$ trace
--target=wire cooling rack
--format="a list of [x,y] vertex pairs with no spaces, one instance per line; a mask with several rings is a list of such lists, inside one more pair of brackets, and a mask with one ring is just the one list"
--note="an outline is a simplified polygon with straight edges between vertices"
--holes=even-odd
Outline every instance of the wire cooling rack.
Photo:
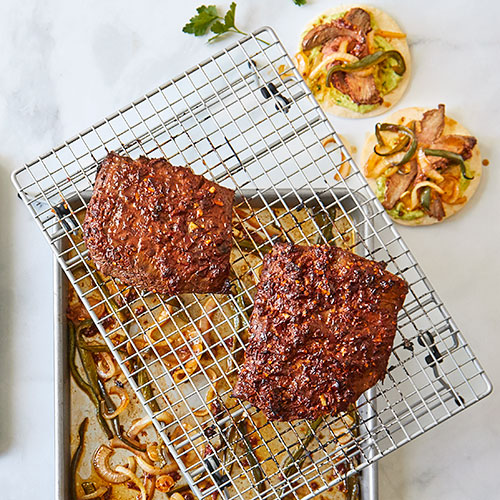
[[[263,28],[237,42],[64,143],[13,174],[13,182],[109,346],[195,494],[201,499],[219,492],[226,498],[312,498],[489,394],[490,383],[443,304],[376,199],[272,30]],[[337,232],[339,241],[352,232],[351,250],[375,260],[387,262],[389,270],[405,278],[411,287],[398,321],[398,331],[386,378],[360,399],[354,419],[344,414],[327,418],[314,433],[309,422],[266,423],[253,408],[229,396],[241,358],[253,287],[244,278],[256,274],[255,263],[245,253],[235,260],[244,265],[233,282],[232,294],[213,296],[209,312],[206,297],[194,295],[188,300],[167,301],[165,297],[136,292],[110,279],[101,303],[88,299],[96,291],[103,292],[103,283],[87,258],[84,244],[76,237],[99,164],[109,151],[135,156],[166,157],[174,164],[190,165],[194,171],[236,190],[239,219],[257,221],[261,234],[268,235],[267,226],[281,227],[287,235],[293,230],[298,242],[321,241],[326,223],[338,227],[346,221],[350,229]],[[192,358],[204,358],[193,374],[179,372],[174,383],[172,365],[183,366],[182,349],[161,350],[163,340],[146,334],[159,325],[158,312],[170,307],[171,317],[181,317],[198,330],[209,330],[212,340],[209,344],[204,336],[201,350],[185,338],[182,347]],[[299,209],[307,216],[292,227],[283,227],[284,217]],[[285,467],[302,445],[308,448],[299,467]],[[243,451],[248,444],[260,464],[249,463]],[[174,423],[166,425],[160,415],[167,411],[175,415]],[[109,312],[99,319],[95,310],[104,302]],[[186,330],[177,326],[177,335],[184,336]],[[257,243],[259,253],[269,241]],[[317,218],[318,213],[328,214],[327,220]],[[263,212],[272,218],[264,222]]]

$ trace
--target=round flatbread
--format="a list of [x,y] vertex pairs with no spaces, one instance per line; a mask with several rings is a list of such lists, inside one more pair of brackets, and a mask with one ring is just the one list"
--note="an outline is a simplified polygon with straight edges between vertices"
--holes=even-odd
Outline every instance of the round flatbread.
[[[394,90],[383,96],[383,102],[378,106],[372,110],[362,113],[336,104],[324,94],[324,83],[322,90],[312,89],[311,90],[323,109],[328,112],[340,117],[353,118],[366,118],[376,116],[384,113],[391,108],[401,99],[407,88],[411,77],[411,59],[410,52],[406,37],[402,38],[385,38],[393,49],[399,51],[405,60],[406,70],[404,74]],[[345,5],[329,9],[309,23],[308,23],[300,37],[299,48],[300,53],[302,50],[302,42],[306,34],[314,27],[326,21],[333,16],[344,13],[355,7],[361,8],[369,13],[372,21],[372,25],[375,25],[377,30],[396,33],[404,33],[391,16],[376,7],[361,5]]]
[[[482,164],[480,151],[477,143],[472,150],[472,154],[471,158],[467,160],[470,170],[474,177],[469,183],[463,194],[467,199],[463,204],[450,204],[443,202],[443,206],[445,210],[445,216],[441,221],[428,215],[412,220],[406,220],[390,216],[398,224],[409,226],[416,226],[429,225],[444,221],[462,209],[471,198],[477,189],[481,178],[482,170]],[[430,109],[417,106],[400,110],[394,113],[383,122],[403,125],[407,125],[414,120],[418,121],[422,119],[424,113]],[[372,153],[377,142],[375,134],[371,134],[367,139],[361,152],[360,165],[368,183],[374,192],[376,192],[376,178],[367,177],[366,167],[368,159]],[[456,121],[445,115],[445,124],[442,135],[454,134],[468,136],[472,135],[466,128]]]

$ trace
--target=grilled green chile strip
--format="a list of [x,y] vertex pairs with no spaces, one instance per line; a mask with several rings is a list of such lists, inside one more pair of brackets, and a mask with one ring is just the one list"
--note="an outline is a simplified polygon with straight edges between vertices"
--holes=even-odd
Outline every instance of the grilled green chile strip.
[[70,472],[71,479],[70,488],[70,496],[71,500],[77,500],[76,487],[76,474],[77,470],[83,451],[85,435],[87,430],[88,424],[88,418],[86,417],[81,423],[79,427],[78,433],[79,439],[78,445],[72,458],[71,457]]
[[266,486],[264,480],[263,472],[261,468],[260,464],[246,436],[247,431],[245,421],[243,420],[238,423],[238,429],[241,434],[247,460],[250,466],[250,469],[257,488],[258,492],[262,494],[266,490]]
[[420,199],[422,207],[428,210],[430,208],[431,196],[431,188],[429,187],[425,187],[422,191],[421,195],[421,199]]
[[102,412],[100,391],[98,381],[99,383],[96,366],[91,352],[81,349],[77,347],[78,353],[79,353],[83,368],[88,380],[88,383],[97,401],[96,410],[96,414],[100,424],[110,440],[115,435],[109,426],[109,424],[106,419],[104,419]]
[[[229,423],[229,428],[227,432],[227,442],[229,446],[224,446],[222,456],[222,463],[227,466],[227,458],[229,447],[234,448],[234,441],[236,437],[236,426]],[[228,472],[231,472],[235,461],[231,461]],[[221,443],[225,442],[221,438]]]
[[[281,465],[282,474],[285,479],[296,471],[299,471],[307,456],[307,448],[314,438],[317,430],[324,421],[324,417],[320,417],[311,423],[310,424],[310,429],[302,441],[298,443],[296,448],[291,455],[288,456]],[[279,493],[279,498],[283,498],[286,487],[284,485]]]
[[[106,390],[103,382],[99,378],[97,381],[97,386],[101,397],[108,412],[111,413],[116,410],[116,407]],[[118,437],[121,432],[119,427],[119,423],[116,417],[110,420],[113,425],[114,435]]]
[[467,176],[467,171],[466,167],[465,162],[462,156],[456,153],[445,150],[435,149],[424,149],[424,153],[429,156],[441,157],[457,163],[460,165],[461,173],[464,179],[471,180],[475,177],[471,177]]
[[364,69],[378,64],[388,59],[393,59],[397,63],[391,67],[400,77],[406,72],[406,65],[403,57],[400,52],[395,50],[383,51],[380,50],[361,59],[353,63],[335,65],[330,68],[326,77],[326,85],[329,87],[333,85],[331,80],[334,73],[339,71],[348,72],[352,72]]
[[379,131],[388,131],[396,133],[400,133],[406,136],[407,142],[401,148],[401,145],[405,142],[404,140],[399,143],[389,153],[381,154],[377,149],[377,144],[374,148],[374,152],[378,155],[383,156],[387,156],[403,150],[410,141],[409,148],[401,160],[393,165],[398,166],[405,164],[412,158],[416,151],[418,143],[415,133],[410,128],[400,125],[388,123],[381,123],[379,126]]
[[[119,420],[118,416],[110,420],[113,426],[115,435],[124,443],[134,449],[138,451],[145,451],[147,446],[139,446],[135,443],[131,442],[123,433]],[[108,412],[111,413],[116,410],[116,406],[107,392],[103,382],[98,378],[97,384],[99,392],[106,407]]]
[[182,485],[177,487],[176,487],[169,490],[168,493],[169,497],[176,493],[188,492],[188,489],[190,492],[190,487],[187,485]]
[[68,323],[69,343],[69,357],[70,371],[73,378],[80,389],[85,392],[91,401],[97,406],[99,402],[97,398],[89,384],[85,381],[80,373],[77,368],[75,360],[76,350],[76,340],[75,329],[73,324],[70,320]]
[[231,341],[228,351],[227,362],[227,374],[233,373],[237,365],[235,359],[240,351],[240,349],[243,344],[242,335],[249,321],[249,315],[247,312],[247,306],[245,303],[243,296],[243,290],[238,279],[234,278],[231,289],[231,293],[237,304],[237,308],[232,302],[230,303],[231,309],[234,315],[233,321],[234,333],[225,340]]
[[292,456],[288,456],[282,466],[283,475],[286,477],[293,473],[295,470],[299,470],[307,456],[307,448],[314,438],[318,427],[323,423],[324,419],[322,416],[310,423],[310,429],[303,440],[297,446],[295,450],[292,454]]
[[79,348],[77,344],[77,349],[81,359],[85,374],[86,374],[90,386],[95,394],[99,398],[98,378],[96,366],[93,357],[92,353]]
[[81,337],[78,341],[78,345],[81,349],[94,353],[110,352],[106,345],[102,344],[88,344],[81,340]]
[[414,137],[414,138],[410,144],[409,148],[404,155],[402,159],[398,162],[393,165],[395,166],[400,166],[405,164],[411,160],[415,153],[417,148],[418,142],[415,136]]
[[[97,387],[93,388],[89,383],[85,381],[77,368],[75,360],[77,347],[75,329],[73,323],[68,322],[70,348],[69,351],[69,356],[70,372],[78,387],[89,397],[95,408],[96,412],[96,416],[101,427],[109,439],[113,438],[113,434],[108,425],[108,424],[102,415],[98,394]],[[78,349],[79,353],[83,352],[79,349]]]
[[405,149],[407,145],[408,145],[410,141],[410,137],[406,136],[393,147],[393,148],[386,152],[382,152],[378,149],[377,148],[378,144],[374,147],[374,151],[377,155],[382,156],[390,156],[395,154]]
[[235,319],[234,323],[235,331],[238,332],[240,328],[245,325],[245,319],[247,323],[249,320],[248,316],[246,313],[246,305],[243,296],[243,290],[238,279],[235,279],[233,283],[235,299],[240,309],[241,310],[234,308],[236,313],[238,313]]
[[[157,402],[154,398],[153,390],[150,383],[150,379],[147,372],[143,367],[142,363],[138,359],[134,364],[134,369],[137,373],[136,380],[137,378],[137,384],[141,387],[141,391],[145,399],[150,402],[148,404],[151,410],[155,413],[160,411],[160,408]],[[143,368],[139,371],[136,371],[140,369],[138,368]]]
[[256,252],[254,251],[259,251],[265,253],[269,252],[272,248],[272,246],[268,244],[260,245],[259,245],[255,242],[253,240],[247,239],[238,239],[237,242],[241,249]]
[[380,129],[381,125],[382,124],[378,123],[375,126],[375,134],[377,142],[380,146],[384,146],[386,145],[381,133]]
[[[325,212],[320,212],[315,218],[316,223],[321,230],[321,234],[322,234],[326,242],[329,243],[333,238],[333,220],[335,220],[335,211],[331,209],[328,211],[328,215],[325,214]],[[316,240],[316,244],[320,244],[323,242],[323,238],[319,234]]]
[[[233,425],[230,421],[224,428],[217,426],[220,438],[221,450],[221,462],[226,468],[226,472],[230,477],[232,472],[235,461],[231,460],[229,464],[227,459],[230,448],[236,451],[234,441],[236,437],[237,429],[237,424],[238,420],[235,420]],[[174,490],[169,490],[170,495]]]
[[110,352],[107,346],[103,344],[88,344],[82,337],[84,331],[93,325],[93,320],[88,319],[81,322],[76,330],[76,341],[79,348],[92,352]]
[[[247,323],[248,323],[249,319],[249,315],[246,310],[247,306],[244,299],[243,295],[243,291],[244,291],[240,283],[239,279],[234,278],[233,282],[234,290],[235,290],[236,300]],[[245,323],[245,321],[243,321],[243,326]]]

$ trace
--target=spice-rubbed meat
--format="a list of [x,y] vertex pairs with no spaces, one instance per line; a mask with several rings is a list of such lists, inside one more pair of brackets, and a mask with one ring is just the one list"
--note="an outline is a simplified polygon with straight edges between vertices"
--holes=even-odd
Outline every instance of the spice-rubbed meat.
[[441,103],[437,109],[433,109],[426,111],[417,126],[417,136],[418,142],[424,145],[430,145],[440,137],[444,129],[445,123],[445,106]]
[[348,95],[356,104],[379,104],[383,102],[383,100],[375,84],[374,76],[370,75],[365,77],[357,75],[353,73],[348,73],[339,71],[335,73],[334,72],[332,82],[334,87],[341,92]]
[[229,261],[231,246],[231,217],[234,192],[193,173],[188,167],[172,166],[166,159],[150,159],[142,157],[137,160],[111,153],[103,162],[98,173],[93,194],[88,206],[83,227],[85,241],[91,258],[99,270],[105,274],[119,279],[124,283],[137,286],[141,290],[171,294],[191,292],[212,293],[223,291],[228,276],[230,265]]
[[461,155],[464,160],[471,158],[473,149],[477,143],[477,139],[475,137],[455,134],[450,134],[448,135],[442,135],[431,145],[431,149],[441,149]]
[[385,270],[385,265],[369,260],[332,246],[303,246],[279,244],[266,256],[250,322],[250,337],[245,356],[245,361],[234,389],[234,396],[246,400],[264,412],[268,419],[289,421],[301,418],[315,419],[322,415],[344,411],[365,391],[384,377],[396,330],[396,318],[408,290],[407,282]]
[[388,210],[392,209],[399,201],[404,192],[408,189],[414,180],[418,173],[418,166],[416,160],[412,160],[408,163],[410,168],[408,172],[404,173],[397,171],[387,179],[385,184],[386,188],[384,197],[383,206]]
[[336,19],[329,23],[324,24],[320,24],[312,28],[304,37],[302,43],[302,47],[305,51],[310,50],[319,45],[324,45],[338,37],[348,37],[361,46],[366,47],[366,35],[371,29],[371,22],[369,13],[360,8],[353,8],[346,13],[343,17]]
[[358,7],[356,7],[351,9],[345,14],[344,19],[352,25],[363,34],[366,35],[372,29],[371,24],[371,18],[369,13],[363,9]]

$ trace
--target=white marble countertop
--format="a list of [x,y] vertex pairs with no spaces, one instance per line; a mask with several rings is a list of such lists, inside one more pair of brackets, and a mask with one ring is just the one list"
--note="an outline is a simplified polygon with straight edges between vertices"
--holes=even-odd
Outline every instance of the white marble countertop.
[[[26,498],[54,499],[54,444],[52,305],[52,260],[48,247],[11,187],[9,176],[14,169],[224,46],[229,40],[210,45],[180,31],[201,1],[147,0],[22,0],[1,0],[0,5],[0,166],[1,177],[0,300],[0,498],[6,500]],[[405,2],[396,0],[371,2],[392,13],[409,35],[414,63],[412,83],[400,106],[446,104],[448,113],[465,124],[478,137],[483,156],[490,160],[476,197],[462,213],[443,224],[426,228],[403,228],[401,232],[464,333],[494,384],[500,382],[499,287],[500,276],[499,185],[498,121],[500,116],[500,73],[497,66],[500,52],[500,3],[459,1]],[[500,400],[495,394],[380,461],[380,499],[449,499],[494,498],[500,489]],[[306,21],[337,2],[330,0],[309,0],[307,7],[295,7],[291,0],[239,0],[237,11],[238,25],[247,32],[262,25],[272,25],[290,52],[295,50],[298,35]],[[335,128],[358,148],[376,120],[351,121],[332,118]]]

